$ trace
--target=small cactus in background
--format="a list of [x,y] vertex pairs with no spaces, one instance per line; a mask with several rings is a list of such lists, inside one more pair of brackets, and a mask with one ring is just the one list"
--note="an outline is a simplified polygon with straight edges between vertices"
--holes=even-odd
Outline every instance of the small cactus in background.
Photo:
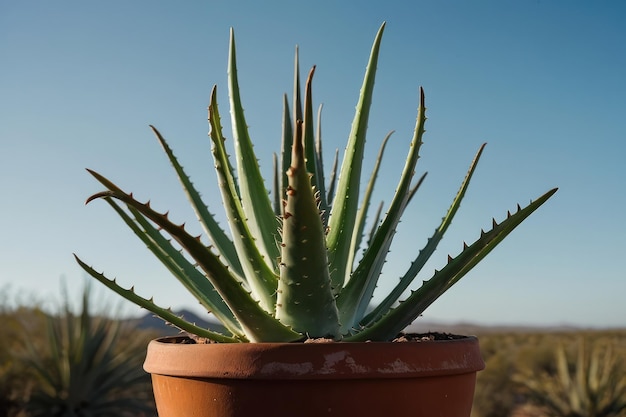
[[[350,341],[390,341],[479,262],[516,227],[555,193],[554,189],[497,223],[470,245],[464,243],[462,251],[398,304],[401,298],[435,250],[459,208],[484,147],[480,147],[447,213],[397,284],[372,311],[368,310],[399,221],[421,180],[413,183],[426,118],[424,93],[421,89],[416,124],[403,171],[385,216],[379,221],[381,210],[376,214],[364,253],[359,260],[356,255],[362,244],[366,216],[385,141],[363,196],[359,195],[366,132],[380,45],[384,28],[383,23],[373,44],[344,157],[338,174],[334,168],[326,182],[318,126],[316,135],[312,101],[313,68],[307,78],[303,106],[300,93],[297,58],[292,120],[289,108],[285,106],[281,157],[275,157],[274,199],[268,196],[248,132],[238,85],[234,36],[231,30],[228,82],[236,161],[236,167],[232,165],[225,148],[216,90],[212,91],[209,109],[210,139],[219,186],[230,229],[229,235],[220,228],[162,135],[152,128],[175,170],[210,241],[210,246],[147,204],[140,202],[102,175],[88,171],[107,189],[90,197],[87,202],[101,198],[108,202],[135,233],[201,304],[221,321],[231,334],[223,335],[195,326],[148,299],[120,286],[76,257],[80,265],[93,277],[122,296],[187,332],[219,342],[290,342],[316,338]],[[169,241],[170,237],[182,248],[183,253]]]
[[621,417],[626,416],[626,369],[623,359],[615,354],[612,343],[608,341],[596,341],[590,348],[590,343],[581,336],[575,346],[576,350],[575,360],[569,356],[565,346],[561,344],[555,349],[555,372],[544,372],[538,375],[529,371],[519,372],[513,379],[526,388],[531,401],[544,407],[549,416],[588,417]]

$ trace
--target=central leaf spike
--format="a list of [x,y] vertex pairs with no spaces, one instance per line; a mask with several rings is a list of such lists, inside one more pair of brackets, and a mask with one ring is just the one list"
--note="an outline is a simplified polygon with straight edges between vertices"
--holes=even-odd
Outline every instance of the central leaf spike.
[[309,174],[306,169],[304,136],[303,132],[305,128],[302,121],[297,121],[292,149],[291,165],[287,172],[288,184],[283,220],[282,252],[277,296],[276,317],[284,324],[290,326],[293,330],[305,333],[310,338],[340,338],[337,308],[330,283],[324,230]]

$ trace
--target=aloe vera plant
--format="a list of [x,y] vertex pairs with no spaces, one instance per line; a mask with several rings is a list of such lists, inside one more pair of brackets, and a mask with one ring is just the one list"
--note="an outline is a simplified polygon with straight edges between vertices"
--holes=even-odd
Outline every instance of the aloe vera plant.
[[[555,193],[555,188],[496,224],[470,245],[464,244],[462,251],[399,304],[400,299],[435,250],[452,220],[466,191],[484,147],[480,147],[446,215],[395,287],[372,311],[368,309],[399,221],[418,185],[413,180],[426,120],[424,92],[420,89],[419,107],[414,133],[395,194],[382,219],[378,209],[362,258],[356,255],[363,242],[365,220],[385,141],[362,197],[360,191],[366,132],[380,45],[384,29],[383,23],[374,40],[341,168],[332,170],[327,183],[323,166],[319,122],[314,120],[312,100],[312,81],[315,68],[309,71],[303,101],[300,88],[297,49],[293,105],[293,117],[285,98],[281,157],[275,156],[274,201],[268,195],[245,121],[238,83],[234,35],[231,29],[228,74],[228,82],[233,136],[237,165],[233,166],[227,154],[215,87],[211,94],[209,109],[210,137],[215,168],[230,230],[229,234],[220,228],[166,141],[156,129],[152,129],[174,168],[210,242],[194,236],[146,203],[140,202],[102,175],[88,170],[106,189],[88,198],[87,203],[97,198],[106,200],[134,232],[205,308],[219,319],[231,334],[219,334],[193,325],[152,301],[122,287],[78,258],[78,262],[90,275],[122,296],[187,332],[220,342],[290,342],[313,338],[327,338],[346,341],[391,340],[482,259],[517,226]],[[182,252],[171,243],[171,238],[182,248]]]

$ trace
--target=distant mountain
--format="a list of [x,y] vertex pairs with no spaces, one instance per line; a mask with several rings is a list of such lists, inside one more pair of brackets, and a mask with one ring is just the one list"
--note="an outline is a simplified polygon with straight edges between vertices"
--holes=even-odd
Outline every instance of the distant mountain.
[[418,333],[439,332],[466,335],[478,335],[498,333],[542,333],[579,331],[584,329],[580,327],[563,325],[538,326],[530,325],[485,325],[470,323],[440,323],[417,320],[404,331],[410,333]]
[[[131,320],[135,326],[140,329],[153,331],[158,334],[164,336],[172,336],[181,333],[180,329],[168,324],[160,318],[151,313],[146,313],[145,315],[139,318]],[[193,323],[197,326],[224,334],[230,334],[222,325],[215,320],[211,320],[210,316],[204,319],[189,310],[182,310],[174,312],[174,314],[185,319],[187,321]]]

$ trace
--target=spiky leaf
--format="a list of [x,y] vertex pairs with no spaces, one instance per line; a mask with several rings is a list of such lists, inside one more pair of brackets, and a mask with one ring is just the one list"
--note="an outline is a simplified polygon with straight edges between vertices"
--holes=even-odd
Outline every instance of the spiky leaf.
[[324,337],[339,338],[338,313],[330,282],[323,227],[305,161],[302,123],[298,122],[294,141],[291,166],[288,171],[289,184],[283,222],[283,239],[276,313],[277,318],[297,331],[305,333],[310,337]]

